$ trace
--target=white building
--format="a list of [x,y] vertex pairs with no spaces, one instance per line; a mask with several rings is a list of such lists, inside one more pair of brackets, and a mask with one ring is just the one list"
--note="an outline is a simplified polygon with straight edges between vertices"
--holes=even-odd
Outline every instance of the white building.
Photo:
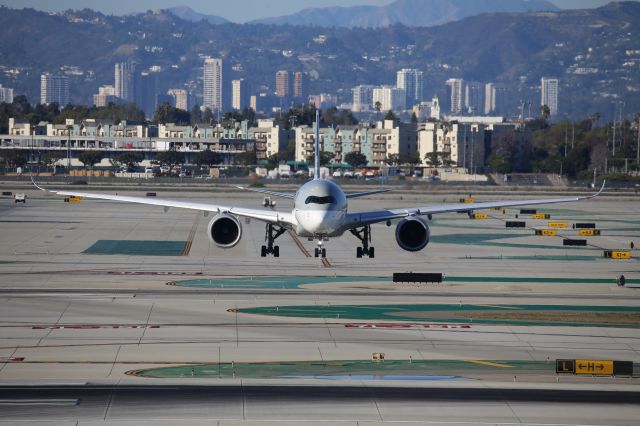
[[355,112],[368,111],[372,109],[373,105],[373,91],[376,86],[370,85],[360,85],[353,88],[353,99],[352,110]]
[[97,107],[103,107],[107,106],[111,102],[115,102],[119,99],[115,95],[115,89],[113,85],[104,85],[99,87],[98,93],[93,95],[93,104]]
[[236,80],[232,80],[232,108],[239,111],[249,106],[248,85],[246,80],[242,79],[238,79]]
[[189,105],[188,101],[189,97],[187,90],[183,89],[169,89],[166,94],[173,98],[174,102],[175,108],[187,111],[189,110]]
[[222,59],[214,58],[205,58],[203,75],[204,79],[203,86],[203,105],[206,109],[208,107],[212,111],[217,111],[221,112],[223,108],[223,100],[222,96],[223,86],[223,68]]
[[0,103],[12,103],[14,95],[13,94],[13,89],[11,88],[4,88],[0,83]]
[[485,145],[485,125],[477,124],[450,122],[428,122],[422,124],[418,131],[418,154],[424,166],[432,166],[426,159],[427,154],[433,152],[441,153],[438,157],[441,165],[449,165],[453,167],[461,167],[473,173],[479,171],[484,167]]
[[61,76],[53,75],[46,73],[41,75],[41,94],[40,103],[43,104],[58,103],[61,107],[66,106],[69,102],[69,78],[66,76]]
[[467,82],[465,86],[465,108],[467,113],[472,114],[481,114],[484,109],[484,93],[485,89],[483,84],[478,82]]
[[373,93],[373,103],[374,107],[379,101],[380,105],[380,111],[399,111],[405,109],[406,101],[406,92],[402,89],[390,86],[382,86],[374,88]]
[[114,67],[115,96],[127,102],[134,101],[134,77],[135,65],[129,62],[123,62],[121,63],[116,63]]
[[464,83],[463,79],[452,78],[446,81],[446,84],[448,87],[450,102],[450,112],[455,113],[461,113],[463,109],[464,96],[463,89]]
[[555,78],[549,78],[543,77],[541,80],[541,106],[545,105],[549,107],[550,113],[551,116],[555,116],[559,113],[558,104],[559,80]]
[[495,83],[487,83],[485,86],[485,91],[484,114],[488,115],[494,113],[504,113],[505,108],[506,94],[506,88],[504,85]]
[[397,75],[396,87],[405,90],[406,96],[406,107],[411,107],[422,102],[423,101],[424,85],[424,81],[423,72],[417,69],[405,69],[398,70]]
[[431,119],[440,120],[441,114],[439,100],[438,96],[434,96],[431,102],[422,102],[418,105],[414,105],[413,112],[416,116],[419,121],[426,121],[427,119]]

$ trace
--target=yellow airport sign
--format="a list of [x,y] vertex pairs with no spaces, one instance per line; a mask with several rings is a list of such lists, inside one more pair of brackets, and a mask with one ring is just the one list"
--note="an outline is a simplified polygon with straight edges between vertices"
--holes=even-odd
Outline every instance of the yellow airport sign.
[[575,360],[575,374],[603,375],[614,375],[614,361],[610,360]]
[[551,228],[560,228],[565,229],[569,227],[569,222],[548,222],[548,227]]
[[600,230],[592,229],[581,229],[578,231],[578,235],[583,236],[599,236],[600,234]]
[[64,197],[64,202],[70,202],[75,203],[79,202],[84,199],[84,197],[74,196],[70,196],[65,198]]
[[619,259],[630,259],[631,257],[631,252],[627,251],[623,251],[605,250],[604,253],[604,257],[606,258]]
[[556,236],[557,234],[557,230],[553,229],[543,229],[539,230],[536,230],[536,235],[545,236]]
[[473,198],[461,198],[460,201],[460,203],[474,203],[475,201],[475,199]]
[[534,214],[532,215],[532,219],[550,219],[550,214],[545,214],[537,213],[539,214]]
[[488,219],[489,217],[489,215],[485,213],[475,213],[471,215],[472,219]]

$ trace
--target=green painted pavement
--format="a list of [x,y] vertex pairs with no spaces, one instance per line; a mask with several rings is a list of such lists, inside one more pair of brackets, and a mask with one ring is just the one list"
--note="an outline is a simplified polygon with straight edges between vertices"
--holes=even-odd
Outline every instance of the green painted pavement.
[[239,289],[244,288],[248,289],[253,288],[258,289],[262,288],[269,289],[297,289],[304,285],[313,284],[342,283],[361,283],[384,282],[389,283],[392,278],[384,277],[364,277],[342,276],[331,277],[321,276],[276,276],[272,277],[252,277],[230,278],[202,279],[185,280],[175,282],[176,286],[192,287],[199,288],[218,288]]
[[[617,323],[581,322],[562,320],[545,320],[541,319],[525,320],[503,318],[499,316],[533,313],[542,317],[546,315],[568,315],[582,312],[593,315],[614,313],[631,315],[640,314],[640,307],[616,306],[537,305],[492,305],[479,304],[475,305],[461,304],[391,304],[387,305],[319,305],[279,306],[248,308],[239,309],[238,312],[252,314],[292,317],[317,318],[328,318],[362,320],[391,320],[400,321],[448,323],[452,322],[461,323],[500,325],[555,326],[626,327],[636,327],[640,325],[636,323]],[[492,315],[497,315],[497,319],[489,319],[485,317]],[[472,318],[475,312],[481,318]]]
[[181,256],[185,247],[185,241],[158,241],[136,240],[99,240],[83,252],[86,254],[104,254],[113,255],[117,254],[128,255],[153,256]]
[[340,376],[370,374],[375,375],[382,375],[413,376],[418,373],[427,374],[469,374],[473,372],[500,372],[555,373],[555,364],[551,362],[539,361],[484,361],[501,365],[501,367],[461,360],[392,360],[387,360],[380,362],[357,360],[345,361],[302,361],[280,362],[244,363],[219,363],[187,365],[140,370],[130,373],[140,377],[159,378],[174,378],[187,377],[210,378],[279,378],[309,376]]

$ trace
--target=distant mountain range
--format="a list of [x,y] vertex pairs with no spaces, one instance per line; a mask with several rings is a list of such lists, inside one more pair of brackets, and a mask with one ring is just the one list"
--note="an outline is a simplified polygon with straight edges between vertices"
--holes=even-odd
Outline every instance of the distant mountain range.
[[208,15],[199,13],[187,6],[177,6],[166,9],[171,13],[176,16],[187,21],[197,22],[203,20],[210,23],[215,25],[227,23],[231,22],[222,17],[214,15]]
[[52,14],[29,9],[0,8],[0,83],[35,102],[39,97],[40,73],[47,72],[69,75],[72,103],[90,103],[99,86],[114,83],[114,63],[131,60],[139,71],[151,71],[157,76],[158,92],[165,93],[170,88],[185,88],[192,93],[196,102],[201,102],[203,57],[210,56],[223,58],[225,80],[245,78],[252,93],[275,91],[275,73],[282,69],[305,72],[309,78],[306,86],[309,94],[332,93],[342,102],[351,102],[351,88],[360,84],[395,84],[397,71],[402,68],[418,68],[424,72],[426,98],[437,94],[445,107],[448,102],[445,81],[450,78],[462,78],[467,81],[503,83],[508,89],[507,110],[515,114],[521,101],[530,101],[534,114],[540,101],[540,78],[544,76],[560,78],[560,109],[578,118],[598,111],[604,117],[611,117],[616,101],[625,101],[625,111],[640,111],[640,2],[617,2],[595,9],[513,13],[487,13],[432,27],[411,27],[400,25],[376,28],[315,27],[298,25],[212,24],[206,19],[195,21],[185,20],[165,10],[124,16],[105,15],[88,9]]
[[364,6],[313,8],[305,9],[297,13],[285,16],[269,18],[251,21],[257,23],[283,25],[310,25],[324,27],[357,27],[370,28],[385,27],[396,24],[401,24],[412,27],[427,27],[442,24],[485,13],[506,12],[520,12],[555,11],[560,10],[547,0],[397,0],[385,6]]

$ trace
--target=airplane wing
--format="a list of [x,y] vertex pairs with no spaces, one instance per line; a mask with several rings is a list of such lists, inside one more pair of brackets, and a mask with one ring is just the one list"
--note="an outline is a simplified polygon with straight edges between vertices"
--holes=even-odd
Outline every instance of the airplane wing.
[[380,190],[375,190],[367,191],[352,193],[347,193],[345,194],[346,198],[354,198],[383,193],[392,191],[392,189],[382,189]]
[[160,206],[167,208],[173,207],[207,212],[222,213],[229,213],[235,215],[272,223],[278,223],[284,225],[290,225],[292,221],[291,213],[286,213],[263,209],[255,209],[218,205],[201,202],[185,201],[155,198],[132,196],[125,196],[95,193],[68,191],[55,191],[46,189],[38,185],[32,177],[32,183],[40,190],[58,195],[123,202]]
[[248,191],[270,195],[285,198],[293,199],[295,194],[289,193],[285,193],[267,190],[265,189],[252,188],[240,186],[236,186],[237,188]]
[[463,212],[494,208],[549,204],[572,202],[593,198],[601,194],[605,186],[605,181],[597,193],[587,196],[564,198],[537,199],[519,200],[508,200],[491,202],[458,204],[444,204],[429,206],[408,208],[404,209],[394,209],[373,211],[356,213],[352,213],[347,216],[347,229],[353,228],[394,219],[402,218],[410,216],[429,215],[433,214],[455,212]]

